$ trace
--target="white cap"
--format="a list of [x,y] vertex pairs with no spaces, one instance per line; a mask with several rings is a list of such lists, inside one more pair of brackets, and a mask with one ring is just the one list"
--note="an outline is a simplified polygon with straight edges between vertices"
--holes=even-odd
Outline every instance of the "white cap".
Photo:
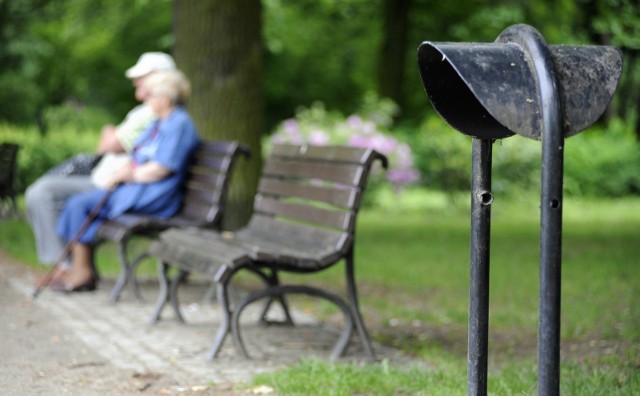
[[175,63],[173,59],[170,55],[160,52],[149,52],[142,54],[136,64],[125,71],[125,76],[130,79],[140,78],[154,71],[167,70],[172,70],[176,69]]

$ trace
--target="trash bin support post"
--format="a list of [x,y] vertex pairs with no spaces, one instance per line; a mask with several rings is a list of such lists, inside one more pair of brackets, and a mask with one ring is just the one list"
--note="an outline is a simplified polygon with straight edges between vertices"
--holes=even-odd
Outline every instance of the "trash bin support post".
[[493,198],[491,191],[492,140],[474,138],[472,144],[471,229],[470,274],[468,336],[468,395],[486,395],[487,381],[489,306],[490,235],[491,205]]

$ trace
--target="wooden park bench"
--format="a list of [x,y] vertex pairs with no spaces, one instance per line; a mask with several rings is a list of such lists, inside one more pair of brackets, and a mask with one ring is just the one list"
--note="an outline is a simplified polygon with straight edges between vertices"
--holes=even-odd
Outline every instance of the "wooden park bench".
[[[208,355],[211,360],[217,355],[227,334],[231,333],[236,347],[245,357],[249,357],[240,334],[239,321],[242,310],[252,302],[267,297],[268,301],[262,313],[263,320],[273,300],[279,301],[282,305],[288,322],[292,323],[284,295],[288,293],[301,293],[327,299],[339,307],[345,317],[345,326],[330,356],[334,359],[343,355],[355,328],[368,355],[375,357],[359,308],[354,272],[354,250],[356,217],[362,201],[362,195],[373,163],[378,159],[386,169],[388,159],[375,151],[366,148],[276,145],[264,165],[254,203],[254,212],[247,226],[233,233],[223,233],[195,228],[166,230],[150,245],[149,252],[158,257],[161,292],[150,322],[156,324],[164,307],[169,301],[178,319],[184,321],[180,312],[177,294],[178,280],[184,273],[194,272],[208,276],[217,282],[218,301],[222,309],[222,322]],[[314,273],[325,269],[342,260],[346,265],[347,299],[317,287],[301,285],[282,285],[278,276],[279,272]],[[265,288],[252,293],[233,308],[229,300],[230,279],[243,268],[258,275],[265,282]],[[167,275],[172,266],[180,270],[172,283]]]
[[184,203],[177,214],[167,219],[161,219],[145,215],[125,214],[102,224],[98,231],[100,242],[109,241],[117,244],[121,269],[110,297],[110,302],[115,303],[125,285],[130,283],[136,296],[141,298],[135,275],[136,268],[142,260],[148,256],[146,250],[134,258],[129,260],[128,246],[133,237],[155,238],[160,231],[173,227],[199,227],[205,229],[220,229],[227,191],[233,168],[239,155],[248,156],[250,151],[247,147],[236,142],[218,141],[203,141],[194,154],[185,183]]
[[17,215],[18,211],[16,201],[15,177],[17,168],[17,154],[19,149],[19,145],[12,143],[2,143],[0,146],[0,218],[13,216]]

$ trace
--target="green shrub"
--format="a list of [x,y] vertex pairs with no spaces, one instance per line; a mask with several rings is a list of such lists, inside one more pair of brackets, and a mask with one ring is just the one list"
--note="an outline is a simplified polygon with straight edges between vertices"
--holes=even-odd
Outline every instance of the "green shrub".
[[[603,196],[616,197],[628,195],[640,195],[640,150],[631,127],[618,119],[605,126],[596,126],[567,140],[565,146],[564,189],[567,196]],[[0,125],[0,140],[19,143],[17,188],[21,191],[47,170],[70,156],[84,152],[93,152],[99,139],[100,129],[108,117],[99,110],[66,105],[50,109],[45,112],[46,123],[51,127],[43,137],[35,126],[27,127]],[[410,169],[417,168],[421,176],[420,184],[430,189],[452,192],[467,192],[470,187],[472,138],[456,131],[437,116],[430,116],[417,128],[399,127],[391,128],[388,119],[376,120],[374,124],[383,126],[381,136],[388,136],[408,144],[413,161],[406,164]],[[517,136],[494,142],[493,155],[492,191],[503,194],[538,193],[540,188],[541,156],[541,142]],[[310,134],[322,135],[314,127],[320,124],[333,132],[334,143],[345,143],[350,141],[349,137],[357,135],[348,123],[354,120],[315,106],[298,113],[301,123]],[[364,112],[367,118],[390,113],[383,111]],[[383,181],[373,179],[370,190],[376,191],[375,185]],[[280,138],[287,124],[279,125]],[[392,169],[398,157],[392,155]],[[313,117],[321,112],[320,121]]]
[[101,130],[102,126],[110,122],[108,114],[104,109],[93,107],[87,107],[73,100],[69,100],[62,105],[48,107],[44,112],[44,122],[51,133],[61,133],[71,129],[80,133],[85,132],[92,134]]
[[[640,194],[640,150],[630,126],[617,119],[606,127],[596,126],[565,141],[564,187],[566,196],[608,196],[615,197]],[[470,187],[471,171],[471,154],[472,138],[456,131],[437,116],[428,117],[415,131],[403,131],[408,137],[413,153],[414,161],[422,176],[422,184],[426,187],[448,191],[468,191]],[[540,188],[542,143],[518,136],[513,136],[494,143],[492,161],[492,190],[496,193],[510,194],[520,192],[537,192]]]
[[514,136],[510,138],[497,141],[493,146],[493,164],[492,189],[497,193],[509,194],[515,191],[527,191],[538,190],[540,186],[541,156],[541,143],[530,139]]
[[628,195],[640,195],[640,147],[636,141],[631,127],[618,120],[611,123],[607,128],[597,127],[567,140],[565,147],[566,152],[564,185],[566,193],[571,195],[600,196],[618,197]]
[[411,138],[410,144],[414,153],[414,161],[422,176],[422,184],[433,189],[441,189],[447,191],[460,191],[469,189],[471,176],[471,138],[456,131],[449,126],[438,116],[433,116],[427,118],[414,133],[407,131],[403,132]]
[[100,136],[100,130],[88,130],[69,127],[61,129],[52,129],[43,137],[35,126],[29,127],[19,127],[5,124],[0,126],[0,142],[13,142],[21,145],[18,154],[18,167],[16,181],[16,187],[19,191],[23,191],[39,177],[49,169],[67,158],[80,153],[90,153],[94,152]]

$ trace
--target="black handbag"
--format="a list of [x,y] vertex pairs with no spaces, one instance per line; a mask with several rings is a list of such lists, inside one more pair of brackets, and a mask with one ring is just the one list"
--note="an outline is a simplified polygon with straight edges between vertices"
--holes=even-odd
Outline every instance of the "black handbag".
[[45,173],[46,175],[53,176],[89,176],[92,170],[102,157],[102,155],[96,154],[90,154],[80,153],[66,160],[55,166]]

